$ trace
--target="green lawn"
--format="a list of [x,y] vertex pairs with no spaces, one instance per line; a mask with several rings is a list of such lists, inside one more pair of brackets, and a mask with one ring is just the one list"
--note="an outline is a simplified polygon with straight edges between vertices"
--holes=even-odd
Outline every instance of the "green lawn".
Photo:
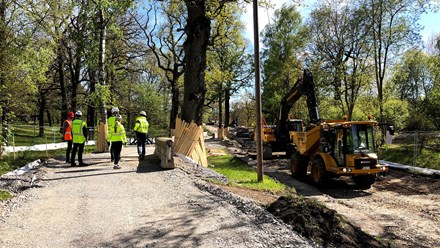
[[401,164],[426,168],[440,170],[440,152],[434,149],[428,148],[424,148],[421,153],[420,153],[415,156],[414,147],[413,145],[395,144],[391,145],[387,145],[383,147],[379,150],[379,157],[380,159]]
[[246,188],[260,190],[265,190],[273,192],[282,192],[287,190],[287,187],[283,184],[265,175],[263,178],[263,182],[258,182],[257,177],[257,173],[254,168],[251,167],[229,154],[225,155],[208,157],[209,164],[213,165],[213,170],[229,178],[232,186],[236,186]]
[[55,143],[62,142],[62,137],[59,131],[59,127],[57,126],[50,127],[45,125],[44,132],[44,136],[39,138],[39,129],[37,125],[22,125],[16,124],[18,125],[9,125],[10,130],[9,139],[9,145],[12,145],[13,140],[16,146],[30,146],[38,144]]

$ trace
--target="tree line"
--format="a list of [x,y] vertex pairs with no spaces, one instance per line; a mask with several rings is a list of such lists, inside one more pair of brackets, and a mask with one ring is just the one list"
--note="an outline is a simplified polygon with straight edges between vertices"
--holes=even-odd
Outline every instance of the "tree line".
[[[439,94],[440,86],[440,31],[429,39],[427,44],[423,44],[420,33],[421,29],[419,23],[420,15],[428,11],[438,11],[439,6],[430,1],[421,1],[353,0],[351,1],[322,1],[315,6],[307,19],[303,20],[295,5],[285,5],[275,13],[273,23],[265,27],[263,34],[264,49],[263,54],[264,61],[263,72],[263,111],[276,120],[276,110],[282,97],[301,75],[304,65],[312,70],[317,88],[321,117],[329,119],[339,119],[345,114],[351,120],[365,120],[370,113],[379,121],[393,124],[399,129],[440,130],[438,110],[440,110]],[[298,118],[307,119],[307,109],[303,101],[294,106],[293,114]]]
[[[250,1],[230,1],[193,0],[177,1],[91,0],[72,1],[68,0],[0,0],[0,113],[2,122],[37,120],[40,127],[60,124],[68,111],[83,110],[90,127],[104,121],[111,106],[118,106],[126,122],[131,125],[140,110],[146,111],[153,130],[166,134],[174,127],[176,117],[199,124],[213,120],[226,127],[237,117],[242,125],[254,125],[254,95],[240,89],[249,89],[253,82],[253,52],[244,34],[243,11]],[[277,118],[280,100],[300,75],[301,68],[306,65],[312,69],[318,88],[319,105],[323,117],[334,118],[346,113],[352,120],[371,113],[384,121],[394,122],[401,128],[422,127],[426,129],[439,129],[438,115],[440,91],[439,80],[439,38],[433,38],[430,52],[422,49],[417,23],[420,14],[429,8],[430,1],[357,0],[348,2],[324,1],[315,7],[305,22],[294,4],[284,6],[276,12],[273,20],[262,32],[263,114],[269,118]],[[306,118],[305,103],[298,103],[291,114]],[[262,6],[270,7],[266,1],[259,1]],[[230,100],[233,95],[238,96],[238,100]],[[41,127],[40,136],[45,133]]]

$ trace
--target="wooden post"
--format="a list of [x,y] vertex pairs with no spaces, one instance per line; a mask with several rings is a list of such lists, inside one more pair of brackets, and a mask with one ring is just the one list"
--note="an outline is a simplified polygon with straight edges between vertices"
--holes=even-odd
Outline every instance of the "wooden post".
[[106,124],[101,122],[98,127],[98,132],[96,144],[96,152],[106,152],[108,151],[107,138],[107,128],[108,128]]

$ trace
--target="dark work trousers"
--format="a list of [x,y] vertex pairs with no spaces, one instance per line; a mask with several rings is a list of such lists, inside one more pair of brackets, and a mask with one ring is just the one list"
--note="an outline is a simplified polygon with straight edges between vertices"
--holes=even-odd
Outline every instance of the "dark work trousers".
[[116,166],[119,162],[121,158],[121,154],[122,146],[123,145],[122,141],[116,141],[111,143],[111,147],[113,148],[114,162],[114,163]]
[[136,132],[137,141],[137,145],[138,153],[141,157],[142,158],[146,157],[145,156],[146,151],[145,150],[145,146],[147,134],[145,133]]
[[111,160],[113,162],[115,158],[114,153],[114,149],[113,144],[109,142],[110,149],[108,150],[110,150]]
[[74,165],[75,163],[75,159],[76,153],[78,150],[78,159],[79,165],[81,165],[83,164],[83,160],[82,157],[84,149],[85,143],[73,143],[72,155],[71,160],[71,165]]
[[66,157],[66,163],[69,163],[70,161],[72,148],[73,142],[72,140],[67,140],[67,144]]

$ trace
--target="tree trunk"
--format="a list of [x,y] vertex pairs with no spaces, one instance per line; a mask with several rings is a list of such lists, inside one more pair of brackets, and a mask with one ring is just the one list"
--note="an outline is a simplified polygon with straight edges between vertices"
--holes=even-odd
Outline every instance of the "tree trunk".
[[48,122],[49,127],[52,127],[53,125],[53,123],[51,115],[49,110],[47,108],[46,110],[46,114]]
[[179,99],[179,89],[177,85],[177,80],[171,84],[172,103],[170,115],[170,130],[175,128],[176,123],[176,119],[178,115]]
[[223,114],[222,107],[223,99],[222,95],[223,96],[222,92],[223,88],[222,90],[222,84],[220,83],[218,87],[219,87],[219,91],[218,89],[219,95],[218,103],[219,105],[218,121],[219,125],[218,123],[219,128],[223,128],[224,127],[223,122],[223,117],[222,119]]
[[71,79],[72,88],[71,91],[71,107],[74,112],[78,110],[77,107],[77,93],[78,87],[80,83],[80,74],[81,58],[77,52],[76,54],[75,63],[70,63]]
[[67,115],[68,110],[69,112],[68,105],[67,96],[67,92],[65,80],[64,67],[64,62],[62,54],[62,44],[59,44],[58,53],[58,59],[57,57],[58,63],[58,69],[57,67],[58,72],[61,97],[61,121],[65,120]]
[[182,115],[182,119],[187,122],[193,121],[200,126],[202,122],[203,111],[206,89],[204,74],[206,67],[206,52],[210,34],[210,19],[206,17],[205,9],[206,11],[205,0],[186,0],[185,2],[188,12],[187,24],[185,28],[187,39],[184,44],[185,56],[184,92]]
[[[6,41],[7,41],[6,32],[6,10],[7,6],[5,1],[0,1],[0,56],[0,87],[4,86],[6,83],[5,72],[2,70],[7,68],[6,65],[7,60],[6,56],[7,54],[6,50],[7,46]],[[6,105],[6,98],[5,100],[3,96],[0,92],[0,107],[2,108],[1,115],[1,123],[5,123],[7,121],[6,118],[7,110]]]
[[40,93],[39,104],[39,111],[38,115],[39,127],[39,137],[44,137],[44,114],[46,102],[45,94],[46,93],[41,91]]
[[[99,42],[99,60],[98,64],[99,68],[98,77],[99,82],[102,86],[106,86],[105,75],[105,63],[106,41],[106,27],[104,15],[104,11],[102,6],[101,4],[99,11],[99,23],[100,27]],[[107,123],[107,116],[106,105],[105,101],[102,99],[101,118],[101,122],[105,124]]]
[[225,99],[224,97],[225,105],[225,126],[226,130],[228,128],[230,123],[231,123],[230,118],[230,88],[229,83],[227,87],[225,90]]
[[[96,111],[94,106],[93,105],[89,105],[87,111],[87,122],[89,126],[94,127],[96,123],[95,114]],[[90,80],[90,91],[88,92],[92,93],[96,91],[96,82],[95,73],[93,70],[89,69],[89,72],[88,72]]]

